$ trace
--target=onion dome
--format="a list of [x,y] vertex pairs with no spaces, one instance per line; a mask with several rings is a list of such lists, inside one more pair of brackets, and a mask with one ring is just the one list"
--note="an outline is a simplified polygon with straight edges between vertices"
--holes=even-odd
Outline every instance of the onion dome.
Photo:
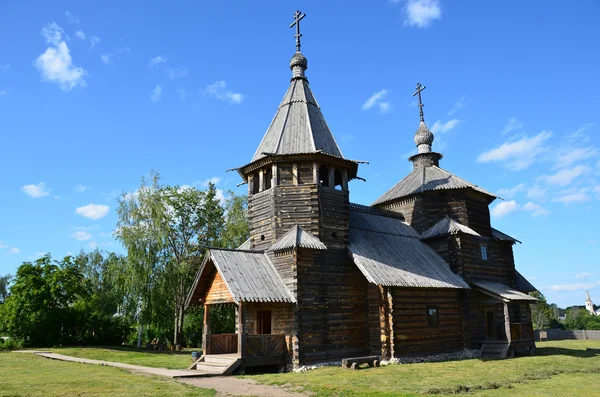
[[430,153],[432,144],[434,140],[434,134],[429,130],[424,121],[421,121],[417,130],[414,136],[414,141],[417,146],[418,153]]
[[304,72],[307,68],[307,60],[301,52],[297,51],[291,59],[290,62],[290,69],[292,70],[293,74],[292,78],[305,78]]

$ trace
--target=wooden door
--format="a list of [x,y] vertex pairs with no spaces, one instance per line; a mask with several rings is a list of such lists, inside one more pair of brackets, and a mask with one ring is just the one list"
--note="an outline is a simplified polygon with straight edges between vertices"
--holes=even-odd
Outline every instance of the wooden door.
[[485,313],[486,325],[486,337],[489,339],[494,339],[496,335],[495,334],[495,328],[496,330],[495,321],[495,313],[493,309],[487,309]]
[[271,310],[259,310],[257,317],[257,334],[271,334],[272,326],[271,328],[272,319]]

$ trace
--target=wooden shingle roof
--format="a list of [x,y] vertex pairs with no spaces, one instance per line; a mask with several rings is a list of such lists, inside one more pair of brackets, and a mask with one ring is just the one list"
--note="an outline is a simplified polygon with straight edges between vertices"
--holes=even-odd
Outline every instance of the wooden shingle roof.
[[420,240],[420,235],[409,225],[400,219],[384,216],[376,212],[350,210],[350,239],[348,248],[352,259],[370,283],[387,286],[438,288],[469,288],[465,281],[458,275],[452,272],[448,264],[430,247]]
[[296,225],[275,242],[268,250],[270,252],[275,252],[298,247],[319,250],[326,250],[327,248],[318,238],[310,233],[303,230],[299,225]]
[[454,235],[459,233],[463,233],[472,235],[476,236],[480,236],[480,234],[468,227],[454,220],[447,216],[445,217],[426,231],[422,233],[421,238],[425,239],[448,235]]
[[494,228],[491,228],[492,232],[492,237],[497,240],[504,241],[509,241],[513,243],[521,243],[520,241],[498,230]]
[[271,123],[253,157],[251,163],[268,155],[278,155],[316,153],[325,153],[336,157],[343,158],[342,153],[329,129],[318,104],[305,78],[293,78],[291,83]]
[[533,303],[537,302],[537,299],[522,292],[503,284],[494,282],[482,281],[473,282],[474,287],[478,290],[505,302],[524,302]]
[[425,167],[417,167],[408,175],[374,202],[372,205],[377,205],[423,192],[437,190],[445,190],[469,188],[489,196],[491,203],[497,196],[492,193],[453,174],[439,167],[433,165]]

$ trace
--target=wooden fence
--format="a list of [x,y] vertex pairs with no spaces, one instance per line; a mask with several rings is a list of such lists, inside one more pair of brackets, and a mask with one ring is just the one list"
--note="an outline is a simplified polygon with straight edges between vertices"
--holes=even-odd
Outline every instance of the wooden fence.
[[244,335],[245,342],[244,345],[245,346],[243,356],[246,357],[284,357],[286,352],[285,335],[265,334],[261,334],[259,335]]
[[[548,340],[576,340],[574,339],[583,340],[600,340],[600,330],[570,330],[550,329],[546,329]],[[539,342],[539,330],[535,330],[534,333],[535,340]]]
[[209,334],[208,337],[207,351],[206,354],[221,354],[238,353],[238,334],[234,333],[229,333],[227,334]]

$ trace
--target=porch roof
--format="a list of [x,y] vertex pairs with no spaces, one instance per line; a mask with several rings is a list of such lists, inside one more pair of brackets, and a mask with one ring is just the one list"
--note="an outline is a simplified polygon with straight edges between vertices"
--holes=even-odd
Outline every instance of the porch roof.
[[186,304],[196,304],[205,296],[211,284],[207,280],[211,278],[209,273],[214,274],[214,269],[219,272],[227,287],[235,303],[244,302],[275,302],[294,303],[295,299],[284,283],[281,277],[270,261],[266,254],[260,251],[232,250],[211,248],[207,253],[203,262],[197,274]]
[[512,302],[522,302],[533,303],[537,302],[537,299],[504,284],[494,282],[476,281],[472,283],[476,289],[495,298],[507,303]]

